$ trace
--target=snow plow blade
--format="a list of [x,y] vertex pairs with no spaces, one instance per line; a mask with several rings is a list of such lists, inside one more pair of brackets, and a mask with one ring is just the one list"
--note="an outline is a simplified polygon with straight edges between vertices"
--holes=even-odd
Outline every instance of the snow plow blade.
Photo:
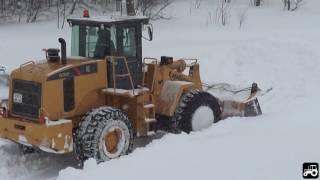
[[237,116],[245,117],[250,116],[254,116],[261,115],[262,111],[258,100],[258,96],[262,95],[262,90],[257,87],[259,86],[255,83],[253,83],[251,87],[247,88],[240,89],[236,87],[229,84],[223,83],[219,83],[221,84],[215,84],[208,87],[207,91],[214,95],[219,101],[221,108],[222,113],[221,115],[221,119],[224,119],[228,117]]
[[72,131],[72,124],[71,120],[64,120],[53,122],[49,124],[40,124],[38,123],[11,117],[10,118],[2,117],[0,114],[0,138],[1,138],[13,141],[19,144],[36,148],[46,152],[52,153],[61,154],[72,152],[73,148]]

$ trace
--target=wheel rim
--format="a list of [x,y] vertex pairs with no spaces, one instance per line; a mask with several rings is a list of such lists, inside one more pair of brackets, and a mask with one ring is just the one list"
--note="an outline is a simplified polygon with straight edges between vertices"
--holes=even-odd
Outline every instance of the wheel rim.
[[121,138],[121,130],[119,128],[115,128],[114,130],[106,134],[105,138],[105,142],[106,150],[111,153],[113,153],[117,152],[118,148],[118,145]]
[[194,113],[192,117],[192,129],[193,131],[197,131],[210,127],[214,122],[214,113],[212,109],[210,107],[206,106],[200,106]]
[[103,146],[103,150],[105,155],[109,158],[115,158],[120,156],[122,152],[125,147],[125,137],[123,129],[122,129],[119,127],[114,126],[112,127],[111,127],[106,130],[102,140]]

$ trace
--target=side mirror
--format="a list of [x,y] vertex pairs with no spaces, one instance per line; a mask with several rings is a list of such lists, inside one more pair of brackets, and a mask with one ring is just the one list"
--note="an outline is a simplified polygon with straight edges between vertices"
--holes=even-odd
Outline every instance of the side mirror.
[[153,29],[151,25],[149,26],[148,27],[149,41],[152,41],[153,39]]
[[[148,32],[148,36],[150,37],[143,36],[145,35],[142,35],[142,38],[148,41],[152,41],[153,39],[153,28],[152,24],[148,24],[143,26],[143,31],[145,32],[146,28]],[[146,33],[144,33],[142,33],[144,34]]]

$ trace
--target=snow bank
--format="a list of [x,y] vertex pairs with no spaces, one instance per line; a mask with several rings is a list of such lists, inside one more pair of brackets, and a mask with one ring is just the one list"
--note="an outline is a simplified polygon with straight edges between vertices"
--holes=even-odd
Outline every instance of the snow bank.
[[[243,1],[238,1],[232,7],[228,27],[223,27],[213,22],[208,23],[209,16],[215,14],[214,1],[202,1],[199,9],[190,8],[190,1],[176,1],[168,10],[174,18],[169,21],[161,21],[154,23],[154,42],[144,42],[144,56],[152,56],[171,55],[177,57],[196,57],[200,59],[201,73],[204,82],[213,83],[224,82],[250,86],[252,82],[257,82],[262,89],[273,87],[273,91],[259,100],[264,114],[258,117],[244,118],[231,118],[220,122],[205,130],[196,133],[176,135],[168,134],[159,140],[155,140],[144,148],[138,148],[132,154],[107,162],[96,165],[94,160],[87,161],[83,170],[75,169],[70,161],[66,162],[59,157],[46,154],[31,156],[26,158],[15,153],[16,147],[10,143],[0,141],[0,176],[5,178],[32,179],[42,179],[57,176],[58,171],[65,167],[69,167],[59,172],[58,180],[81,179],[182,179],[186,180],[203,179],[226,179],[265,180],[302,179],[301,169],[303,161],[311,161],[320,162],[320,146],[315,139],[320,136],[320,122],[318,116],[320,65],[319,37],[320,27],[319,21],[320,15],[318,8],[320,4],[318,0],[307,0],[298,11],[290,12],[281,10],[281,1],[275,0],[268,1],[260,8],[249,7],[247,13],[247,19],[240,30],[238,24],[238,13],[249,5]],[[55,23],[41,23],[37,26],[29,25],[13,25],[0,28],[0,39],[4,40],[0,47],[3,58],[0,63],[12,68],[27,60],[42,58],[43,54],[40,50],[45,47],[59,47],[57,37],[68,37],[68,30],[58,31],[54,29]]]
[[63,156],[45,153],[38,153],[26,155],[22,154],[18,146],[9,142],[1,140],[0,143],[0,155],[1,159],[0,164],[0,174],[1,180],[17,179],[31,180],[38,179],[47,179],[51,177],[55,177],[56,176],[55,172],[59,171],[61,169],[66,167],[66,164],[73,165],[72,157],[67,156]]
[[43,23],[20,24],[4,25],[0,25],[0,35],[1,41],[0,46],[1,58],[0,65],[6,65],[8,73],[15,68],[19,67],[21,64],[31,60],[36,61],[40,60],[45,59],[45,54],[41,49],[48,48],[59,48],[58,38],[61,37],[66,39],[70,48],[70,41],[69,35],[71,30],[67,27],[62,30],[57,30],[56,23],[50,22],[41,22]]

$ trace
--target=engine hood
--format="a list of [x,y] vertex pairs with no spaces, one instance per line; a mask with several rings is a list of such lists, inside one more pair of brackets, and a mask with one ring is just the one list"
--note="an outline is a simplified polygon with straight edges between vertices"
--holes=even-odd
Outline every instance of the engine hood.
[[36,62],[30,61],[21,65],[11,73],[11,79],[21,79],[34,81],[38,82],[42,82],[47,80],[51,76],[55,74],[78,65],[85,64],[93,60],[81,57],[68,57],[67,60],[67,64],[56,63],[52,63],[45,61],[47,60],[43,60]]

